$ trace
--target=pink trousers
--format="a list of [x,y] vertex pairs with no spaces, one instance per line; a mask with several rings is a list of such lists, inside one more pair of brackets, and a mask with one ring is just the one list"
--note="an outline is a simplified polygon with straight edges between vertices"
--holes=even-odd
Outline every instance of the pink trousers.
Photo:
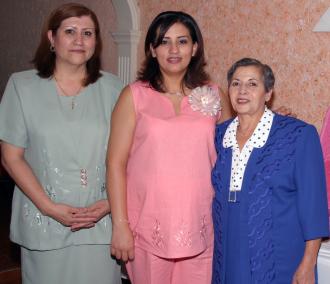
[[212,263],[213,247],[208,248],[207,250],[196,256],[185,258],[173,259],[161,258],[139,248],[135,247],[135,257],[133,261],[129,261],[126,266],[132,284],[189,284],[210,284],[211,282]]

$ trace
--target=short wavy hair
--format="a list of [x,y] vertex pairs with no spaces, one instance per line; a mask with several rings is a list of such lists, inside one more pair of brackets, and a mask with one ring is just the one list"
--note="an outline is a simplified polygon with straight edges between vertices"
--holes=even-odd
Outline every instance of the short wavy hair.
[[263,84],[265,89],[267,93],[274,88],[275,82],[275,77],[273,72],[271,68],[267,65],[260,62],[259,60],[251,58],[242,58],[233,64],[230,68],[227,73],[227,77],[228,87],[228,89],[232,81],[233,76],[236,70],[240,67],[254,66],[258,68],[260,71],[263,78]]

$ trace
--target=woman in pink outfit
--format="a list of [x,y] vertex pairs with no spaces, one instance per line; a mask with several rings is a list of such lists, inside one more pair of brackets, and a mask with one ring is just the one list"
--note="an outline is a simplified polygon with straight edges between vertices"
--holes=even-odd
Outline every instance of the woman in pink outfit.
[[330,216],[330,108],[329,108],[324,119],[323,125],[320,137],[322,146],[324,160],[325,162],[326,177],[327,183],[328,202],[328,206],[329,214]]
[[213,230],[211,214],[211,206],[213,195],[210,173],[216,158],[214,146],[214,129],[217,121],[228,119],[231,115],[227,99],[211,81],[204,69],[205,61],[202,36],[197,24],[191,16],[182,12],[167,11],[160,14],[151,23],[145,41],[145,62],[138,75],[138,80],[128,86],[123,90],[113,113],[108,153],[107,187],[112,209],[113,230],[111,252],[118,259],[127,261],[127,270],[133,284],[166,283],[179,283],[202,284],[211,282],[211,275],[213,244]]

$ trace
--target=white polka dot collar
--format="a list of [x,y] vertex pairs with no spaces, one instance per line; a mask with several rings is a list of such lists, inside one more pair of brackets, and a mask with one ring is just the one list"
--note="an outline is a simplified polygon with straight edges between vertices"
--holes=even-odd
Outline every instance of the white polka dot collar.
[[[260,148],[264,146],[268,138],[273,121],[274,113],[266,107],[264,113],[256,127],[253,133],[249,139],[245,144],[253,148]],[[230,124],[227,129],[224,136],[223,141],[223,147],[226,148],[233,147],[237,145],[236,134],[238,123],[238,118],[236,117]]]

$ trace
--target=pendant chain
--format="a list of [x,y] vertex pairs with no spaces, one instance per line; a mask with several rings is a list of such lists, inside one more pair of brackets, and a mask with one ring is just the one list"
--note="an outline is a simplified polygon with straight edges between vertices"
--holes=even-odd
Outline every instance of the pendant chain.
[[165,93],[171,96],[182,97],[184,96],[182,92],[167,92]]
[[162,84],[162,89],[166,91],[165,92],[164,94],[171,96],[177,97],[180,98],[184,97],[186,95],[186,91],[189,90],[187,87],[183,86],[184,87],[180,89],[182,90],[176,91],[168,91],[168,88],[164,85],[166,84]]
[[[80,122],[76,126],[78,134],[78,138],[76,134],[75,136],[75,131],[71,123],[67,123],[74,148],[76,152],[72,153],[74,159],[78,165],[79,173],[79,181],[82,188],[86,188],[88,185],[88,174],[89,176],[88,170],[86,166],[86,163],[82,162],[81,157],[85,157],[80,152],[79,141],[81,141],[82,136],[80,136],[84,134],[83,128],[84,130],[84,123]],[[64,111],[63,105],[61,101],[59,92],[57,92],[57,96],[58,102],[62,116],[65,122],[71,121],[70,117],[79,115],[79,111],[70,112]],[[76,97],[81,91],[83,87],[81,85],[74,95],[69,95],[62,87],[59,83],[55,76],[54,77],[55,81],[58,88],[66,97],[72,97],[71,108],[73,111],[76,105],[75,101]],[[84,103],[80,109],[77,110],[83,111]]]
[[54,75],[54,78],[56,82],[57,85],[62,93],[67,97],[72,97],[71,104],[71,108],[73,111],[76,105],[76,102],[75,101],[77,96],[81,91],[83,87],[82,85],[80,86],[79,87],[77,91],[72,95],[68,94],[60,84],[56,77]]

